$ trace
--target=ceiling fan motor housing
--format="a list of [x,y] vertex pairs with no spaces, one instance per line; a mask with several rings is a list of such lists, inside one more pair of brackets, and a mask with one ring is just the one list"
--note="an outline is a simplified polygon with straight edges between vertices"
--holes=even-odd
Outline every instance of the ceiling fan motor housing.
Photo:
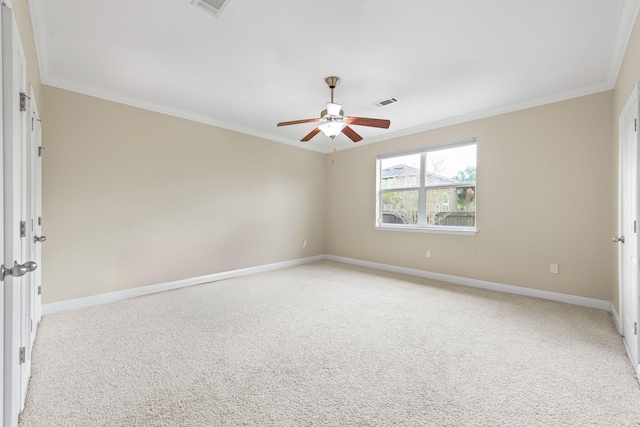
[[[322,111],[320,114],[320,118],[322,118],[329,115],[327,109],[323,110]],[[336,117],[340,116],[344,116],[344,111],[341,109],[339,113]]]

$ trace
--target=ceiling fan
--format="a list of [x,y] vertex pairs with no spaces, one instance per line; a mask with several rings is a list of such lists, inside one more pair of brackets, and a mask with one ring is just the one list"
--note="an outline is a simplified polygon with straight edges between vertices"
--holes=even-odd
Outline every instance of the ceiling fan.
[[383,128],[388,129],[391,121],[382,119],[355,117],[350,117],[344,116],[344,112],[341,105],[334,102],[334,90],[340,80],[339,77],[331,76],[324,79],[331,90],[331,102],[327,102],[327,108],[320,113],[320,118],[305,119],[278,123],[277,127],[298,124],[318,122],[317,127],[300,140],[305,143],[321,131],[333,140],[338,134],[343,133],[355,143],[363,139],[360,135],[353,130],[349,125],[356,125]]

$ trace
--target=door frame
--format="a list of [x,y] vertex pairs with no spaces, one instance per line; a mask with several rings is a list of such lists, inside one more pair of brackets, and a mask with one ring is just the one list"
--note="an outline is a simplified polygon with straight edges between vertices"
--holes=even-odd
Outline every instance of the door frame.
[[[639,95],[640,91],[640,83],[637,83],[633,88],[629,97],[618,119],[619,138],[618,147],[618,236],[624,235],[623,222],[623,150],[624,138],[623,119],[635,103],[636,133],[636,163],[634,164],[635,172],[636,190],[640,189],[640,175],[638,172],[638,159],[640,159],[639,141],[637,128],[640,124],[640,99]],[[634,335],[635,354],[640,358],[640,341],[634,331],[626,331],[624,318],[625,314],[625,295],[623,279],[623,244],[618,244],[618,270],[619,314],[618,331],[625,339],[623,340],[626,350],[638,379],[640,382],[640,369],[639,360],[634,360],[630,351],[626,337],[629,333]],[[625,241],[624,245],[635,245],[636,249],[636,255],[640,254],[638,250],[640,241],[637,232],[628,236],[625,235]],[[636,256],[635,269],[636,267],[635,283],[631,283],[636,289],[636,295],[640,295],[640,291],[638,277],[638,257]],[[640,305],[636,298],[635,311],[635,322],[640,321]],[[636,212],[640,212],[638,209],[639,205],[640,197],[636,198]]]
[[[41,296],[38,290],[41,285],[41,273],[42,269],[41,260],[41,242],[35,244],[34,236],[42,237],[42,214],[41,210],[42,204],[42,141],[41,122],[39,112],[33,90],[33,86],[29,83],[29,94],[30,98],[28,115],[31,121],[31,132],[27,132],[30,136],[30,147],[28,159],[31,163],[29,192],[30,202],[30,207],[29,212],[33,223],[30,237],[28,237],[31,248],[32,260],[36,262],[38,266],[33,275],[33,286],[31,290],[32,293],[30,303],[32,308],[31,316],[33,323],[32,327],[31,340],[28,347],[32,348],[35,338],[38,325],[41,319]],[[27,351],[27,358],[30,359],[31,351]]]

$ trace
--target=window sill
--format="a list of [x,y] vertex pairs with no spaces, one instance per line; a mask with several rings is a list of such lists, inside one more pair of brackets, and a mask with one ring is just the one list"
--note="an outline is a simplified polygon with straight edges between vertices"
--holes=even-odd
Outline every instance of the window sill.
[[468,235],[475,236],[478,231],[476,228],[450,227],[418,227],[414,226],[410,227],[394,226],[385,225],[383,226],[376,226],[375,230],[388,231],[414,232],[425,233],[444,234],[457,235]]

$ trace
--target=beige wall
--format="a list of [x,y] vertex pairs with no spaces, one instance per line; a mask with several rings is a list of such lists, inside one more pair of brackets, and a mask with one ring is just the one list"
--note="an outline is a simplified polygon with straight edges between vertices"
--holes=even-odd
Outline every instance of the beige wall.
[[[43,227],[48,239],[43,248],[43,303],[47,303],[322,254],[325,250],[324,206],[325,202],[324,156],[318,153],[43,85],[45,119],[42,125],[45,150],[43,180]],[[303,238],[308,240],[308,247],[302,248]]]
[[[619,118],[633,88],[640,80],[640,20],[636,19],[636,23],[630,38],[614,91],[614,103],[612,111],[612,116],[614,123],[612,137],[612,146],[611,146],[613,166],[612,177],[613,185],[611,190],[614,195],[612,206],[614,210],[614,219],[611,229],[611,236],[619,235],[618,216],[618,181],[619,131],[618,126],[619,122]],[[616,246],[612,262],[613,264],[613,275],[611,279],[612,298],[611,300],[619,312],[618,258],[617,248]]]
[[[614,213],[612,209],[612,155],[611,148],[613,91],[598,94],[511,113],[343,151],[327,156],[325,161],[327,178],[327,253],[334,255],[580,296],[609,300],[611,295],[612,251],[610,236]],[[375,230],[375,173],[376,155],[464,139],[477,137],[477,222],[479,231],[476,236],[464,236]],[[549,263],[559,263],[560,275],[549,274]],[[425,250],[432,250],[432,259],[425,258]]]

